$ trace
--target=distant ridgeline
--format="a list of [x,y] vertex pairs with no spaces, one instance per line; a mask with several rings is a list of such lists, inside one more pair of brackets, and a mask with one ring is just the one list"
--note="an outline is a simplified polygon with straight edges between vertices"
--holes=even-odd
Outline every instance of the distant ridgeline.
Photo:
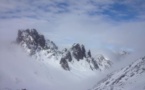
[[55,60],[55,63],[60,65],[64,70],[70,70],[74,67],[77,67],[77,69],[81,68],[93,70],[97,70],[97,69],[101,70],[109,68],[111,65],[111,61],[107,60],[103,55],[98,55],[97,57],[93,57],[90,50],[86,50],[85,46],[78,43],[73,44],[71,48],[66,48],[63,50],[62,51],[58,49],[58,46],[52,41],[48,39],[45,39],[44,35],[39,34],[36,29],[27,29],[25,30],[18,30],[18,34],[17,36],[16,43],[22,47],[28,54],[38,60],[48,61],[52,62],[49,60]]

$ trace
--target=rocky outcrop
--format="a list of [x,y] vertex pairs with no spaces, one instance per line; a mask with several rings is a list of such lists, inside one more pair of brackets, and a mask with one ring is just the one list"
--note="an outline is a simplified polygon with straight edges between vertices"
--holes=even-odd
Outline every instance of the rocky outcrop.
[[69,66],[66,58],[61,58],[60,63],[63,69],[68,70],[70,70],[70,67]]
[[[42,49],[43,48],[46,46],[45,43],[45,39],[43,35],[38,34],[38,32],[34,29],[30,29],[32,30],[26,29],[28,30],[19,30],[18,32],[18,36],[16,41],[18,42],[16,43],[21,43],[22,41],[26,43],[28,44],[26,45],[30,45],[28,46],[32,45],[38,47],[39,45]],[[32,47],[28,47],[30,48]]]
[[[100,68],[101,67],[100,65],[104,66],[103,62],[104,64],[103,60],[104,61],[108,62],[104,59],[103,58],[102,62],[98,61],[100,59],[94,58],[92,57],[91,52],[89,49],[87,52],[85,46],[78,43],[73,44],[71,48],[65,48],[64,50],[60,51],[54,42],[47,39],[42,35],[38,33],[36,29],[28,29],[26,30],[20,30],[18,31],[18,35],[16,41],[16,43],[22,46],[25,50],[25,51],[29,53],[29,55],[34,56],[38,59],[42,59],[43,60],[48,58],[49,59],[53,58],[57,59],[59,63],[64,70],[71,70],[70,64],[72,64],[76,61],[79,62],[83,60],[84,63],[88,65],[91,70],[96,70]],[[109,63],[105,64],[108,65],[108,64]]]
[[84,45],[79,46],[81,45],[79,44],[74,44],[71,49],[72,49],[73,56],[74,56],[76,60],[77,58],[78,62],[81,58],[82,59],[86,57],[86,53],[85,50]]
[[43,50],[50,49],[52,51],[54,51],[58,49],[58,48],[52,41],[48,40],[46,40],[44,36],[38,33],[36,29],[33,29],[29,30],[31,29],[27,29],[25,30],[18,30],[18,35],[16,41],[17,44],[19,44],[27,50],[30,55],[34,55],[35,53],[41,51],[39,50]]

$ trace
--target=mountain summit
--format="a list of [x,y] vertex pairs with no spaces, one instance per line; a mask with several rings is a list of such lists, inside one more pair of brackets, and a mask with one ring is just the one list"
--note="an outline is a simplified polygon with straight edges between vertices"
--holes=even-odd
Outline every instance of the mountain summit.
[[102,70],[110,67],[111,66],[111,62],[108,60],[102,55],[98,57],[95,57],[95,58],[91,55],[91,51],[89,49],[88,52],[83,44],[81,44],[77,43],[73,44],[71,48],[65,48],[65,49],[61,51],[59,50],[57,45],[52,41],[47,39],[45,39],[44,35],[39,34],[36,29],[28,29],[24,30],[18,30],[18,35],[16,41],[17,44],[23,47],[23,48],[29,55],[38,60],[45,61],[49,63],[52,63],[53,66],[60,66],[65,70],[77,69],[84,70],[95,70],[99,69]]

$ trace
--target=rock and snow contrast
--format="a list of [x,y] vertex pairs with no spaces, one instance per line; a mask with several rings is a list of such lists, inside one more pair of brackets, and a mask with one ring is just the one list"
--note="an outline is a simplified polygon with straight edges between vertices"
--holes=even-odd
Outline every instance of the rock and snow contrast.
[[107,60],[103,55],[94,58],[91,54],[91,52],[90,50],[86,51],[85,46],[78,43],[73,44],[71,48],[65,48],[64,50],[60,51],[54,42],[47,39],[42,35],[38,33],[36,29],[30,29],[32,30],[26,29],[28,30],[20,30],[18,31],[18,35],[16,41],[16,43],[23,47],[26,52],[34,58],[38,60],[45,61],[51,63],[56,66],[56,64],[58,65],[60,64],[63,69],[66,70],[76,69],[81,70],[90,70],[88,69],[94,70],[98,70],[96,69],[103,70],[109,68],[111,65],[111,61]]
[[[61,51],[58,46],[52,41],[48,39],[46,39],[44,35],[39,34],[37,30],[35,29],[28,29],[26,30],[19,30],[18,33],[16,40],[12,43],[10,44],[6,44],[2,43],[0,47],[0,90],[145,90],[145,84],[144,86],[145,80],[144,81],[145,69],[145,57],[141,58],[128,66],[114,72],[109,72],[110,74],[103,72],[109,71],[109,70],[114,64],[114,63],[103,55],[99,54],[95,56],[92,56],[95,54],[92,54],[91,50],[87,50],[83,44],[75,43],[69,48],[65,48]],[[123,51],[119,54],[123,56],[128,54],[127,52]],[[106,74],[107,78],[103,78]]]
[[0,0],[0,90],[145,90],[145,29],[145,0]]
[[[25,53],[23,51],[20,47],[13,45],[5,45],[2,47],[0,47],[0,90],[84,90],[88,88],[92,87],[92,83],[96,81],[91,77],[95,77],[96,76],[95,72],[90,70],[91,71],[84,72],[86,71],[80,71],[76,69],[70,70],[72,71],[67,71],[61,68],[61,66],[56,63],[52,64],[53,63],[49,63],[49,59],[48,58],[48,62],[40,61],[34,59],[30,57]],[[54,60],[51,62],[55,62],[55,58]]]

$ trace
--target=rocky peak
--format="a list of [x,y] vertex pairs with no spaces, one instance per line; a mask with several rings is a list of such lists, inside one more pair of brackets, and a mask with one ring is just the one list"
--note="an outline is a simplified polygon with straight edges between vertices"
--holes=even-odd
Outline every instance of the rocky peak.
[[79,61],[81,59],[85,58],[86,56],[86,51],[84,45],[81,45],[77,43],[78,44],[74,43],[76,44],[73,44],[72,49],[71,47],[73,54],[73,56]]
[[87,57],[92,57],[90,49],[87,53]]
[[66,59],[67,59],[67,61],[71,62],[72,60],[72,56],[70,51],[66,48],[62,51],[63,53],[63,58]]
[[108,65],[104,60],[104,58],[102,61],[98,61],[98,59],[93,58],[93,57],[90,50],[86,52],[86,49],[84,45],[82,44],[77,43],[73,44],[71,48],[67,49],[66,47],[63,51],[59,51],[57,46],[56,46],[54,42],[47,39],[42,35],[38,33],[36,29],[28,29],[24,30],[20,30],[18,31],[18,35],[16,40],[17,44],[21,45],[24,49],[27,52],[32,56],[39,60],[49,59],[56,60],[54,59],[58,60],[59,63],[61,67],[65,70],[71,70],[71,66],[72,68],[74,63],[75,65],[78,61],[78,66],[83,66],[84,68],[88,68],[94,70],[95,68],[95,70],[103,66],[105,64],[103,64],[104,62]]
[[18,32],[18,36],[16,42],[17,40],[17,43],[25,42],[25,43],[33,45],[39,46],[43,48],[45,47],[45,39],[43,35],[38,34],[38,32],[34,29],[28,30],[30,29],[25,29],[27,30],[19,30]]
[[55,43],[49,40],[46,40],[44,36],[38,33],[36,29],[27,29],[25,30],[18,30],[18,35],[16,41],[16,42],[25,48],[26,48],[30,49],[28,50],[31,55],[32,55],[37,51],[39,51],[43,49],[49,49],[54,50],[59,48],[55,45]]

